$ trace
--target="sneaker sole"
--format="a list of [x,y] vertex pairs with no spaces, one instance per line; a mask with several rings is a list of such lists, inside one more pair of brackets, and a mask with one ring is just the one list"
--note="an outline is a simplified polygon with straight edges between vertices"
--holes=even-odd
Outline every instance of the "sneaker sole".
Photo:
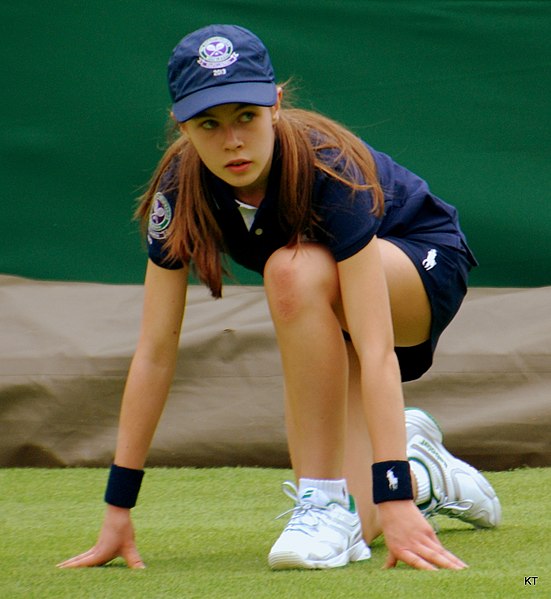
[[[497,526],[501,520],[501,505],[497,496],[493,488],[483,475],[473,467],[452,455],[443,445],[443,435],[441,430],[437,423],[431,415],[421,409],[415,408],[408,408],[406,411],[406,421],[414,425],[409,430],[407,426],[408,434],[408,443],[418,432],[433,441],[437,441],[440,446],[439,450],[450,464],[457,464],[459,472],[466,470],[479,488],[489,501],[488,518],[474,519],[464,520],[478,528],[492,528]],[[411,430],[414,426],[419,430]]]
[[326,569],[346,566],[348,563],[368,560],[371,556],[370,548],[362,540],[341,554],[328,560],[307,560],[298,554],[291,551],[281,552],[272,552],[268,557],[269,566],[274,570],[299,569]]

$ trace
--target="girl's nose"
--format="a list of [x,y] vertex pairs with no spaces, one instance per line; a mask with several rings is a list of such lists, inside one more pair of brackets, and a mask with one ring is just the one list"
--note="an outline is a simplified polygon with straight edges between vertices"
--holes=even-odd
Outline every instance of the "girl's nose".
[[230,126],[226,129],[225,144],[225,149],[234,150],[240,148],[243,144],[243,143],[235,128]]

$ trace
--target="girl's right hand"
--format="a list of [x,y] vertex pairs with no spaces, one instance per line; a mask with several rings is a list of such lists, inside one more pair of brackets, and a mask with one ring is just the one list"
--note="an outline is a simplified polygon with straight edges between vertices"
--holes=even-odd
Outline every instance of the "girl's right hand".
[[138,552],[135,541],[135,535],[129,509],[108,505],[102,527],[97,542],[90,550],[57,564],[58,568],[72,568],[101,566],[118,557],[122,557],[126,562],[129,568],[136,569],[144,569],[145,565]]
[[437,537],[435,531],[423,516],[413,501],[407,500],[385,502],[377,505],[386,545],[390,551],[385,564],[385,568],[395,567],[399,560],[415,568],[425,570],[434,570],[441,568],[459,570],[469,567],[464,562],[445,548]]

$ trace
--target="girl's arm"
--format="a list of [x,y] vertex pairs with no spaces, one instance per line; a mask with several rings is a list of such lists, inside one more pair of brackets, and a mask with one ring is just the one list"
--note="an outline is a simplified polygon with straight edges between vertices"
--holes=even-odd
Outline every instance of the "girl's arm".
[[185,307],[188,269],[171,270],[163,269],[149,260],[145,279],[144,304],[140,335],[136,351],[132,361],[123,396],[116,452],[114,462],[119,466],[137,469],[143,468],[150,445],[170,388],[176,364],[181,326]]
[[404,404],[399,366],[394,349],[394,339],[388,289],[376,239],[373,239],[364,249],[348,259],[338,263],[338,267],[342,301],[349,332],[360,361],[362,381],[362,395],[373,452],[373,458],[375,462],[406,459],[406,437],[404,415]]
[[[350,334],[360,361],[361,371],[362,396],[373,452],[374,462],[406,460],[406,435],[404,413],[404,404],[399,366],[395,352],[389,296],[385,275],[377,241],[373,239],[364,249],[348,259],[338,263],[339,278],[344,312]],[[438,567],[458,569],[466,565],[441,545],[429,523],[425,520],[412,500],[387,501],[378,505],[379,517],[389,552],[386,567],[394,566],[399,560],[419,569],[434,569]]]
[[[145,279],[144,300],[141,330],[137,348],[132,361],[123,396],[115,461],[118,466],[134,469],[142,469],[157,425],[164,407],[176,365],[180,333],[186,298],[188,269],[172,270],[162,269],[149,260]],[[143,568],[144,564],[137,550],[129,509],[107,505],[104,521],[96,544],[89,550],[59,564],[62,569],[102,565],[121,555],[130,568]]]

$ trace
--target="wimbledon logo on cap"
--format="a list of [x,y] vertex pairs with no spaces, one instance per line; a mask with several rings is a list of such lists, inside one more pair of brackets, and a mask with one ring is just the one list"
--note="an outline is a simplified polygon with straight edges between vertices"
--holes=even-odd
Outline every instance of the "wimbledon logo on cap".
[[217,36],[209,38],[202,43],[199,49],[199,53],[198,64],[204,68],[211,69],[220,69],[230,65],[237,61],[239,54],[233,51],[233,45],[231,41],[223,37]]

